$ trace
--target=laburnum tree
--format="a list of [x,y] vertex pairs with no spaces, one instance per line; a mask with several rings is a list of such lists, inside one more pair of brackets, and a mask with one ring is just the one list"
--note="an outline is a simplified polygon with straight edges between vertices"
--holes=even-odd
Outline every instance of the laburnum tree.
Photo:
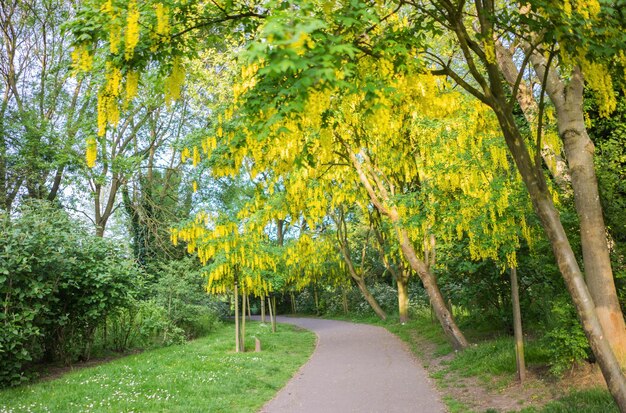
[[[534,139],[528,139],[517,123],[511,96],[516,94],[505,81],[496,59],[495,40],[505,29],[497,26],[498,17],[505,23],[516,21],[505,17],[518,7],[496,5],[491,2],[464,2],[435,1],[398,4],[396,8],[388,7],[380,14],[381,5],[360,4],[347,11],[338,5],[331,7],[332,16],[341,16],[328,24],[328,15],[321,11],[316,15],[314,7],[297,19],[284,15],[276,18],[293,23],[282,33],[305,32],[298,37],[310,40],[291,53],[284,48],[271,50],[262,45],[250,49],[272,57],[264,60],[267,69],[262,72],[268,83],[259,84],[255,91],[277,87],[290,93],[267,93],[276,97],[274,102],[285,114],[299,103],[286,104],[289,98],[308,94],[307,90],[318,82],[338,83],[355,74],[353,63],[357,59],[340,58],[338,65],[333,65],[333,52],[338,49],[336,39],[330,33],[339,26],[350,32],[344,35],[343,51],[348,55],[393,56],[394,65],[401,66],[411,57],[433,64],[434,68],[425,65],[424,69],[434,74],[446,76],[489,107],[496,116],[505,141],[528,190],[535,210],[550,241],[559,267],[573,300],[584,329],[611,391],[622,409],[626,410],[626,382],[615,353],[620,353],[620,343],[604,332],[595,304],[559,217],[543,168],[541,157],[541,125]],[[589,56],[584,49],[575,54],[568,54],[575,66],[583,67]],[[403,30],[383,30],[384,22],[395,17],[404,24]],[[424,41],[425,37],[434,35],[444,46],[437,51]],[[361,10],[360,19],[351,21],[349,25],[333,24],[347,19],[354,10]],[[611,291],[605,290],[599,299],[614,301]],[[613,307],[615,320],[620,324],[621,310]],[[575,198],[584,197],[582,188],[574,188]],[[582,87],[582,81],[573,82],[574,91]],[[584,71],[580,67],[573,77],[582,76]],[[594,68],[588,68],[588,77],[594,77]],[[587,274],[587,279],[593,279],[598,272]],[[603,33],[615,34],[615,30],[607,30]],[[620,328],[611,330],[620,335]],[[614,21],[607,15],[606,23]],[[607,241],[603,237],[599,246]],[[584,35],[584,29],[576,32]],[[373,14],[377,16],[368,21]]]
[[[259,36],[263,41],[250,41],[247,45],[249,66],[247,80],[237,85],[235,99],[243,94],[247,116],[259,117],[265,126],[247,134],[237,133],[231,139],[239,146],[247,139],[264,140],[277,132],[276,124],[290,132],[300,129],[297,113],[307,113],[327,90],[342,89],[340,96],[364,94],[364,100],[384,94],[388,89],[378,83],[353,82],[362,74],[357,69],[363,56],[388,61],[401,72],[413,61],[423,72],[446,77],[491,109],[496,118],[502,134],[552,246],[558,265],[610,390],[622,410],[626,412],[626,381],[618,362],[622,349],[619,339],[604,330],[599,312],[618,319],[622,316],[618,308],[603,305],[614,301],[612,288],[601,288],[595,301],[588,287],[601,273],[606,286],[611,282],[604,257],[595,268],[590,253],[585,253],[586,282],[559,217],[545,173],[542,158],[542,115],[544,89],[557,107],[559,94],[564,100],[556,115],[564,122],[559,127],[574,182],[573,190],[579,215],[588,214],[593,231],[581,227],[586,250],[600,253],[606,242],[602,223],[596,220],[598,204],[585,198],[585,191],[591,190],[596,177],[589,175],[589,146],[576,111],[581,99],[568,97],[581,95],[585,76],[592,89],[608,95],[602,110],[610,111],[612,89],[607,87],[605,66],[609,55],[618,57],[616,64],[623,66],[623,56],[619,54],[621,21],[619,10],[612,4],[568,2],[556,5],[532,2],[522,5],[479,0],[471,2],[446,0],[395,2],[360,2],[340,3],[323,1],[259,3],[145,2],[139,5],[132,0],[113,4],[111,14],[107,8],[112,2],[89,2],[73,29],[77,38],[76,61],[88,68],[96,44],[103,41],[110,46],[105,71],[114,80],[118,70],[133,85],[134,72],[151,62],[158,62],[167,74],[166,96],[175,98],[182,82],[184,59],[203,47],[215,47],[226,28],[236,35],[247,33],[250,40]],[[368,153],[366,145],[350,143],[342,146],[371,197],[377,200],[391,221],[402,222],[397,204],[385,200],[390,195],[389,182],[381,179],[383,171]],[[536,131],[532,137],[522,132],[514,113],[517,90],[529,59],[542,82]],[[516,81],[511,86],[497,57],[497,41],[507,46],[516,44],[516,39],[526,41],[531,49],[521,61]],[[115,124],[115,104],[119,99],[119,92],[106,80],[99,106],[109,108],[100,124]],[[320,133],[300,147],[299,163],[310,162],[313,145],[325,146],[327,141],[346,137]],[[563,78],[555,84],[555,94],[549,92],[550,66],[557,62]],[[411,255],[408,235],[399,230],[403,252]],[[423,261],[409,259],[412,265],[423,270]],[[278,150],[290,151],[297,145],[286,144]],[[332,118],[330,113],[319,117],[323,124]],[[596,306],[610,308],[606,311],[597,311]]]

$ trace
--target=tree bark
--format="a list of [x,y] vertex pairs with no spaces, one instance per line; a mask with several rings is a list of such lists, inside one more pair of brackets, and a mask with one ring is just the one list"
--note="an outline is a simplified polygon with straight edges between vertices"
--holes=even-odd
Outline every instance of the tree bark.
[[408,277],[401,273],[396,279],[398,294],[399,315],[400,321],[403,324],[407,322],[409,318],[408,313],[409,304],[408,289]]
[[[528,191],[535,210],[539,217],[547,237],[551,244],[558,266],[572,299],[591,347],[599,364],[610,391],[621,411],[626,413],[626,379],[606,337],[596,311],[594,303],[577,262],[549,190],[542,170],[539,165],[533,163],[525,142],[516,124],[502,80],[502,72],[496,62],[492,62],[485,51],[489,47],[495,47],[493,40],[494,30],[495,3],[491,1],[474,3],[480,27],[480,33],[484,43],[483,48],[473,40],[469,34],[462,15],[455,12],[443,13],[439,17],[441,23],[449,28],[456,37],[470,73],[479,88],[468,82],[448,65],[442,62],[443,68],[439,73],[451,76],[455,82],[481,101],[492,108],[496,116],[508,147]],[[485,71],[479,69],[481,64],[487,72],[485,78]],[[552,83],[548,81],[546,86]]]
[[246,310],[247,294],[246,294],[244,289],[242,287],[242,306],[241,321],[241,325],[240,342],[241,340],[240,348],[241,352],[245,352],[245,336],[246,314]]
[[266,322],[265,305],[265,294],[261,294],[260,299],[260,304],[261,318],[261,322],[264,323]]
[[275,297],[271,297],[271,301],[272,313],[271,318],[272,316],[272,332],[276,332],[277,327],[276,322],[276,315],[277,317],[276,310],[276,297],[274,296]]
[[[580,222],[580,233],[586,282],[596,308],[597,313],[604,332],[621,366],[626,368],[626,325],[617,295],[607,241],[607,234],[603,216],[594,164],[594,146],[588,135],[584,122],[583,101],[584,81],[580,68],[574,68],[568,85],[546,85],[546,91],[555,105],[559,135],[563,142],[574,194],[575,206]],[[536,56],[533,61],[539,69],[539,73],[543,67],[542,60]],[[548,78],[550,82],[561,81],[555,76]]]
[[241,352],[240,332],[239,323],[239,311],[238,284],[235,279],[234,286],[234,295],[235,317],[235,352]]
[[[344,213],[342,209],[338,207],[338,216],[331,216],[337,227],[337,235],[339,247],[339,251],[347,267],[349,275],[356,283],[364,298],[379,318],[386,320],[387,316],[385,312],[380,306],[376,299],[368,290],[363,274],[363,265],[358,271],[354,264],[351,256],[350,247],[348,243],[347,228]],[[362,256],[362,261],[365,259]]]
[[545,232],[551,244],[559,268],[582,323],[583,328],[609,388],[621,411],[626,412],[626,379],[623,374],[618,361],[603,330],[592,298],[579,267],[563,226],[542,173],[533,167],[532,163],[523,139],[515,125],[513,115],[509,112],[502,109],[506,107],[504,101],[494,102],[492,107],[499,121],[508,146],[530,195],[535,210],[541,221]]
[[428,269],[425,263],[419,259],[406,231],[398,226],[399,217],[394,214],[392,220],[397,232],[401,248],[405,257],[413,269],[419,276],[430,299],[435,315],[440,323],[447,338],[455,350],[462,350],[468,347],[468,343],[463,334],[456,324],[448,308],[438,287],[434,276]]
[[267,299],[268,301],[269,313],[270,317],[270,321],[272,329],[272,332],[276,332],[276,330],[275,309],[273,307],[272,297],[268,295]]
[[517,269],[513,267],[510,269],[511,289],[513,313],[513,319],[517,370],[520,382],[524,382],[526,373],[524,351],[523,335],[520,304],[519,297],[519,293],[517,273]]

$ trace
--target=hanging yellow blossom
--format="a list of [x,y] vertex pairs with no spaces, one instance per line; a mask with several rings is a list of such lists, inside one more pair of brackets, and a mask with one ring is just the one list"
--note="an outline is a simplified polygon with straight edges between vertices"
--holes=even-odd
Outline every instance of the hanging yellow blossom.
[[166,105],[170,105],[172,101],[177,100],[180,96],[182,86],[184,82],[185,75],[185,71],[180,57],[175,57],[173,63],[172,70],[169,77],[165,81],[165,97]]
[[126,60],[130,60],[139,41],[139,22],[140,14],[139,9],[135,0],[130,0],[128,4],[127,25],[125,35],[125,56]]
[[197,146],[194,146],[193,151],[193,159],[192,157],[193,166],[196,167],[200,161],[200,154]]
[[165,36],[169,35],[170,31],[169,15],[169,11],[168,7],[163,5],[162,3],[155,4],[155,11],[157,19],[156,33],[161,36]]
[[87,139],[86,144],[86,160],[87,166],[92,169],[95,165],[95,163],[97,155],[97,145],[96,138],[92,136]]
[[74,69],[79,71],[86,72],[90,70],[93,64],[93,57],[87,49],[86,45],[80,45],[75,47],[71,54]]
[[181,152],[181,161],[184,163],[189,157],[190,159],[190,153],[189,148],[185,147]]
[[139,73],[135,71],[128,71],[126,78],[126,102],[131,100],[137,95],[139,77]]
[[98,93],[97,102],[97,115],[98,136],[102,136],[106,133],[107,117],[108,96],[106,96],[102,91]]

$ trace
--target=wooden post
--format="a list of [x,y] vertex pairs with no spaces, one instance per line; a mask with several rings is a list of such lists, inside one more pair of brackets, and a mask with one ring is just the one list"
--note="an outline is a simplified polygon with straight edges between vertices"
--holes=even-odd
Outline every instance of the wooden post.
[[516,357],[518,376],[520,382],[524,382],[525,378],[525,369],[524,348],[520,306],[518,281],[516,268],[511,268],[510,273],[512,296],[513,311],[514,331],[515,341]]
[[255,338],[255,352],[261,352],[261,344],[260,340],[256,337]]
[[241,352],[240,343],[241,345],[240,338],[239,320],[238,287],[238,283],[235,279],[234,286],[234,294],[235,316],[235,337],[236,341],[235,352]]

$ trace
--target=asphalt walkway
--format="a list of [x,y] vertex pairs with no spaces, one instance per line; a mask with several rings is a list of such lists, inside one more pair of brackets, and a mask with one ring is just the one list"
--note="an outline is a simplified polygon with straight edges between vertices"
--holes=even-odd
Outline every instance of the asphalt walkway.
[[423,368],[399,339],[381,327],[331,320],[283,317],[278,316],[277,321],[281,323],[290,323],[315,332],[318,337],[317,346],[311,358],[276,396],[261,409],[260,413],[345,413],[352,412],[367,413],[438,413],[446,410],[438,394]]

